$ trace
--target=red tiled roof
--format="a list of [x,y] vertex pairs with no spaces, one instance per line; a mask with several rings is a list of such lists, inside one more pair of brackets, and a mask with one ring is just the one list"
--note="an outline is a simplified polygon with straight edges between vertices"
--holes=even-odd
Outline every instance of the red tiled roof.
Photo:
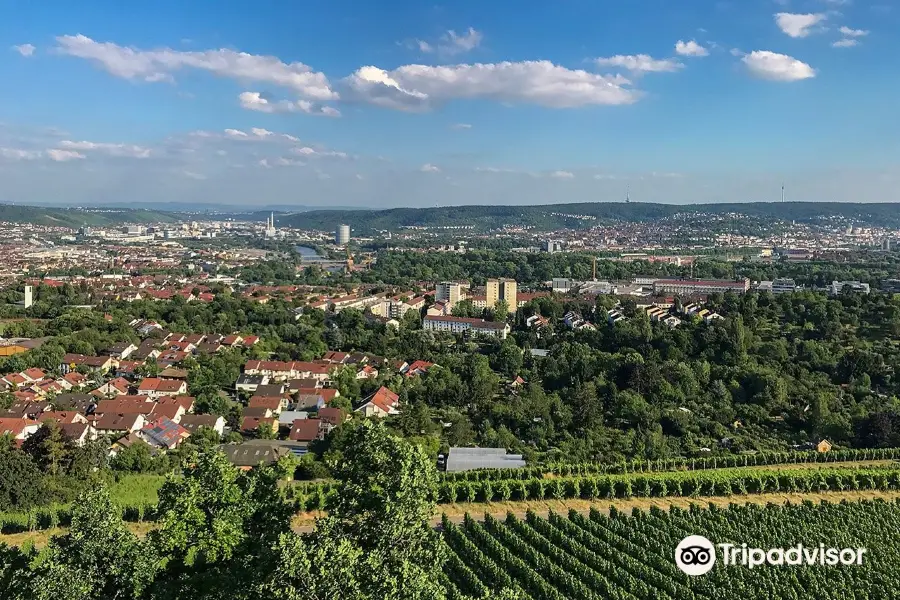
[[153,412],[157,405],[155,402],[148,402],[146,396],[122,396],[112,399],[106,399],[99,402],[95,410],[95,414],[126,414],[130,415],[139,414],[148,415]]
[[317,439],[319,434],[320,419],[298,419],[293,422],[291,430],[288,438],[293,441],[304,441],[308,442]]
[[249,399],[248,406],[250,408],[266,408],[271,410],[275,410],[279,408],[283,400],[281,396],[254,396]]
[[43,422],[51,419],[56,421],[60,424],[83,422],[85,418],[80,413],[73,411],[48,411],[39,415],[39,420]]
[[337,426],[345,421],[347,416],[345,411],[342,409],[330,407],[324,407],[318,410],[318,415],[321,421]]
[[21,435],[26,427],[32,423],[26,419],[22,418],[0,418],[0,435],[8,434],[14,437]]
[[387,388],[382,386],[381,388],[365,400],[365,404],[372,404],[385,412],[389,412],[395,407],[399,400],[399,396]]
[[277,422],[275,418],[267,417],[258,418],[256,417],[244,417],[241,422],[241,431],[251,433],[256,432],[260,424],[267,424],[274,429]]

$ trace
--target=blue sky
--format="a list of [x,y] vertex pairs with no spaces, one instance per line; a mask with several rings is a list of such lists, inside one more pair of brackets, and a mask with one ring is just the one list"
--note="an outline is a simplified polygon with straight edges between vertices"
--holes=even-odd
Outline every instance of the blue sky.
[[171,0],[142,3],[114,1],[0,1],[0,171],[0,201],[78,204],[141,201],[388,207],[483,203],[538,203],[622,200],[627,189],[636,202],[777,201],[784,180],[791,200],[900,202],[900,120],[897,113],[900,7],[891,0],[563,0],[552,2],[426,2]]

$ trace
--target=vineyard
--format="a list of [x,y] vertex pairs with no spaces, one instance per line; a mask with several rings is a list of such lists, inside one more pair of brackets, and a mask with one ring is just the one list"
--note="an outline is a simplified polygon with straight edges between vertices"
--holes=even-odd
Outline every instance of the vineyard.
[[[900,468],[893,463],[873,466],[852,466],[822,465],[812,469],[784,469],[769,467],[744,467],[686,470],[631,472],[619,474],[588,474],[564,476],[526,469],[471,472],[470,478],[446,479],[437,487],[438,503],[530,501],[578,499],[597,501],[619,499],[685,497],[689,498],[735,496],[771,493],[802,493],[860,491],[900,491]],[[68,525],[71,510],[66,506],[47,506],[25,513],[0,514],[0,534],[39,530]],[[301,482],[288,488],[288,498],[296,512],[323,510],[338,489],[337,482]],[[155,501],[118,501],[126,521],[155,521]],[[510,479],[494,479],[499,474],[515,477]]]
[[[482,523],[467,516],[462,526],[443,520],[443,537],[450,551],[443,581],[451,600],[468,595],[477,597],[489,591],[508,587],[533,600],[638,600],[661,599],[684,600],[756,600],[816,598],[898,598],[896,572],[900,565],[900,547],[892,538],[900,529],[900,503],[877,500],[838,504],[752,505],[684,509],[633,511],[631,515],[611,510],[609,516],[593,509],[588,517],[573,511],[566,517],[551,513],[547,520],[529,512],[524,520],[510,514],[502,521],[486,515]],[[809,547],[866,547],[866,560],[860,566],[760,566],[753,569],[717,564],[708,574],[692,578],[679,570],[674,561],[674,548],[688,535],[703,535],[716,543],[729,542],[761,548],[788,548],[801,543]]]

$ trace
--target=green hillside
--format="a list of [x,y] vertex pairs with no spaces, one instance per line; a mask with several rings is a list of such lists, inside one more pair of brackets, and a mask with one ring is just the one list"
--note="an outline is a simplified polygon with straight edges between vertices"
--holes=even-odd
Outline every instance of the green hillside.
[[[641,203],[593,203],[517,206],[464,206],[421,208],[401,208],[382,210],[321,210],[285,215],[278,218],[280,223],[303,228],[331,230],[341,223],[349,224],[357,234],[367,234],[377,230],[394,230],[406,226],[450,227],[470,225],[481,231],[508,225],[532,226],[538,229],[586,228],[604,221],[647,221],[671,217],[679,213],[710,214],[740,213],[751,216],[803,221],[833,216],[849,218],[860,224],[875,224],[900,227],[900,203],[870,204],[842,203],[756,203],[677,205]],[[581,219],[566,215],[590,216],[597,219]]]
[[0,205],[0,222],[17,223],[31,223],[39,225],[77,228],[85,225],[90,226],[98,226],[115,225],[127,223],[138,223],[142,224],[163,222],[167,223],[182,220],[178,214],[140,209],[136,210],[116,208],[88,209],[70,208],[58,208],[12,205]]

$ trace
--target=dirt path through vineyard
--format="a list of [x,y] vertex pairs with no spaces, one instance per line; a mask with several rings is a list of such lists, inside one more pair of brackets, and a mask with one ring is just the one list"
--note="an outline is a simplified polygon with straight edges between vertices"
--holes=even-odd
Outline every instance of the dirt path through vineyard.
[[[517,517],[524,518],[529,509],[546,518],[550,511],[565,514],[572,509],[587,515],[592,507],[607,513],[611,506],[622,512],[629,512],[634,508],[646,510],[654,506],[665,510],[672,505],[682,508],[688,508],[692,503],[704,507],[711,503],[720,506],[726,507],[730,504],[768,504],[800,503],[805,500],[816,502],[824,500],[835,503],[844,500],[854,501],[879,498],[892,501],[900,497],[900,490],[880,491],[866,491],[821,492],[813,493],[774,493],[687,498],[683,497],[615,499],[611,500],[553,500],[483,503],[462,503],[438,506],[439,511],[447,514],[453,523],[462,523],[465,513],[470,513],[474,518],[482,519],[485,512],[499,519],[506,518],[507,512],[513,512]],[[441,516],[436,516],[432,522],[437,527],[441,522]]]

